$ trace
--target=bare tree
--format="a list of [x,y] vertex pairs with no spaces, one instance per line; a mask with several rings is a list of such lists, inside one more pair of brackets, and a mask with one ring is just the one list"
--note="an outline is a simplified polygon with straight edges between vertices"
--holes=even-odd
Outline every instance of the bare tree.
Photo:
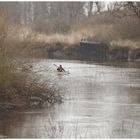
[[94,15],[101,12],[104,8],[104,2],[99,2],[95,1],[97,2],[91,1],[87,3],[87,5],[88,17],[91,17],[94,13]]
[[129,7],[127,8],[131,8],[139,19],[140,21],[140,2],[127,2],[126,5],[127,6]]
[[91,0],[88,5],[89,5],[88,13],[88,17],[90,17],[92,14],[93,6],[93,2]]
[[80,23],[80,17],[83,16],[84,12],[84,11],[83,7],[85,3],[83,2],[69,2],[67,3],[68,11],[69,23],[72,24],[79,21]]
[[128,16],[136,16],[140,21],[140,2],[114,2],[116,3],[112,3],[110,7],[108,7],[108,11],[109,11],[113,14],[115,14],[113,15],[119,18],[122,18]]

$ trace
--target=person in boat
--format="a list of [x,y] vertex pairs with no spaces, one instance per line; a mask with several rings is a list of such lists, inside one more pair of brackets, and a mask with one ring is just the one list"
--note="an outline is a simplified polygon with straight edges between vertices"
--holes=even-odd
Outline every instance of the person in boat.
[[61,64],[57,69],[58,72],[65,72],[64,68],[63,68]]

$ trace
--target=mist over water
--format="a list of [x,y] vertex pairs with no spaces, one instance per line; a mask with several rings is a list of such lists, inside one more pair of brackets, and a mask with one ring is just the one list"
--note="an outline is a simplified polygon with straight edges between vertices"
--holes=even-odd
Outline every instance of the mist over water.
[[[101,64],[83,61],[52,60],[39,60],[34,63],[34,71],[42,69],[46,70],[39,73],[43,80],[50,78],[51,81],[60,89],[63,100],[63,104],[56,104],[49,108],[45,107],[41,109],[37,109],[24,111],[1,113],[0,116],[0,136],[6,136],[12,138],[140,138],[140,68],[140,64],[132,63],[122,63],[106,64],[108,63]],[[61,65],[67,70],[69,70],[70,74],[58,75],[56,71],[56,67],[52,64]]]

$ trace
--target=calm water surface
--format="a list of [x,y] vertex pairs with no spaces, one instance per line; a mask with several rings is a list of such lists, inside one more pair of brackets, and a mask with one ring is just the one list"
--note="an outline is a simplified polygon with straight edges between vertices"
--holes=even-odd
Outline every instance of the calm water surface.
[[[57,87],[59,87],[64,100],[63,104],[57,104],[49,108],[45,107],[42,109],[38,109],[25,111],[21,111],[10,113],[0,113],[0,136],[3,137],[4,136],[12,138],[140,138],[140,65],[134,63],[106,64],[88,63],[88,62],[60,60],[40,60],[34,63],[34,71],[43,69],[46,71],[41,71],[38,73],[44,80],[51,77],[51,81],[56,84]],[[62,64],[66,70],[70,70],[70,74],[66,75],[58,75],[55,70],[57,68],[52,64]]]

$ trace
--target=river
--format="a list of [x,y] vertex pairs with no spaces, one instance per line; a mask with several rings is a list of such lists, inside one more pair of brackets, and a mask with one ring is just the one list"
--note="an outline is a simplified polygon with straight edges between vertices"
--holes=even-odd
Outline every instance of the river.
[[[63,98],[63,103],[52,106],[48,108],[36,109],[3,113],[0,114],[0,137],[17,138],[140,138],[140,64],[130,63],[119,63],[107,64],[109,63],[100,64],[92,62],[80,61],[56,60],[39,60],[34,63],[34,71],[44,69],[47,71],[40,71],[39,73],[42,79],[47,79],[50,77],[54,84],[58,87],[61,94]],[[66,70],[69,70],[70,74],[62,75],[58,75],[55,70],[56,68],[53,64],[57,65],[62,64]]]

